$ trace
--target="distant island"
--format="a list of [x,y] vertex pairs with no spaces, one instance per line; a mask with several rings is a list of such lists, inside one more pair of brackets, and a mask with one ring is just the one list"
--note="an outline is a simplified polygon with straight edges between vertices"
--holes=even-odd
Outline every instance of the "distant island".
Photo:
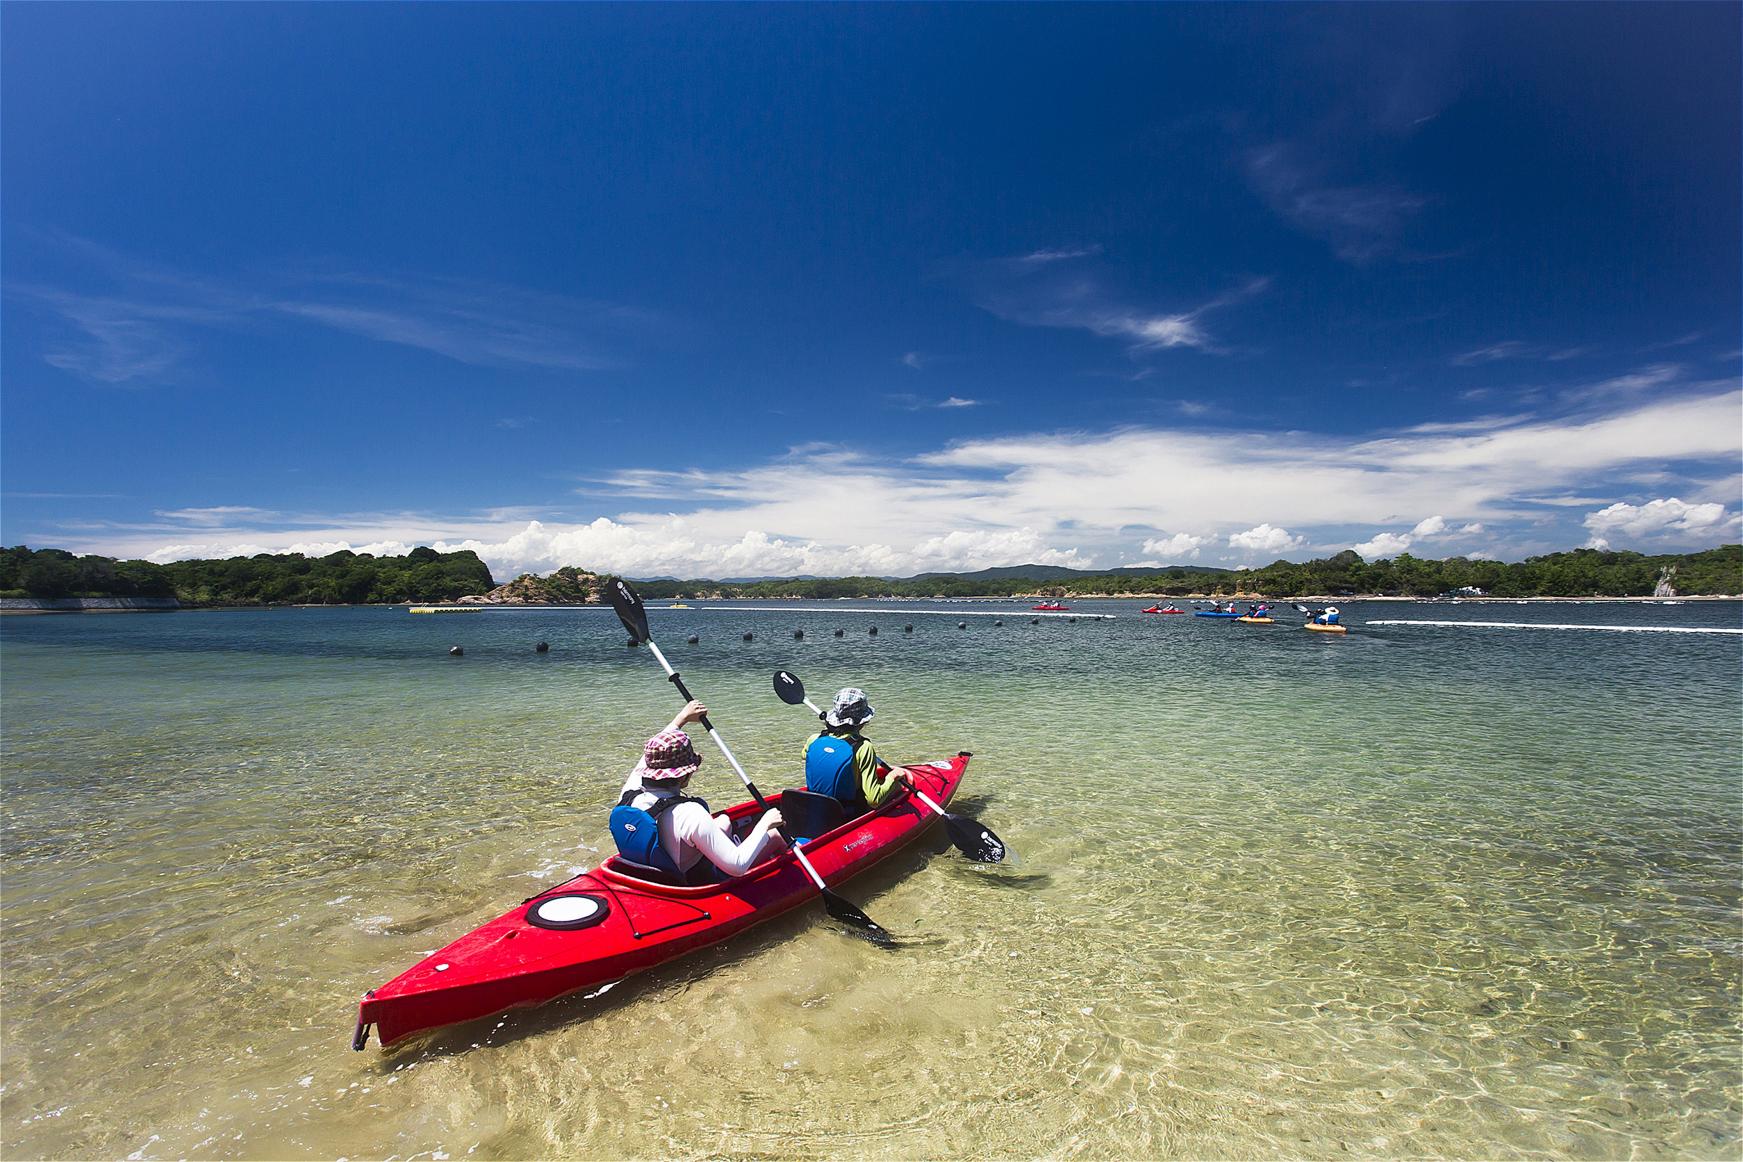
[[[1042,565],[1010,566],[965,573],[930,573],[903,579],[868,577],[736,580],[636,580],[641,595],[656,599],[770,599],[1160,596],[1390,596],[1595,597],[1710,596],[1743,594],[1743,545],[1731,544],[1697,553],[1649,556],[1627,551],[1572,550],[1510,563],[1455,557],[1437,561],[1404,554],[1370,563],[1352,550],[1302,563],[1280,560],[1253,571],[1193,566],[1084,571]],[[172,598],[182,607],[462,602],[495,605],[597,604],[608,576],[569,565],[543,577],[527,574],[498,587],[483,560],[470,550],[442,553],[422,546],[401,557],[341,551],[318,557],[282,553],[159,564],[19,546],[0,550],[0,598],[46,601],[73,598]]]

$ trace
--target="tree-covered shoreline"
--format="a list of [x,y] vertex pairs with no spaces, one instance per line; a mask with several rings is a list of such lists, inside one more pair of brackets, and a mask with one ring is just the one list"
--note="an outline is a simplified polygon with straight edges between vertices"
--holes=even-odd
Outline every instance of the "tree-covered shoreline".
[[[732,582],[656,579],[635,582],[642,596],[657,599],[778,599],[1023,597],[1042,594],[1073,598],[1103,596],[1431,597],[1463,592],[1503,598],[1650,597],[1663,577],[1683,596],[1743,595],[1743,545],[1733,544],[1695,553],[1659,555],[1580,549],[1508,563],[1455,557],[1437,561],[1404,554],[1368,563],[1351,550],[1306,562],[1281,561],[1246,571],[1178,566],[1148,572],[1139,570],[1030,577],[1013,568],[972,575],[932,574],[906,579],[856,577]],[[0,597],[172,597],[189,607],[301,604],[385,604],[450,601],[489,594],[495,587],[487,566],[471,550],[443,554],[423,546],[402,557],[338,552],[321,557],[277,554],[160,564],[21,547],[0,549]],[[586,571],[567,566],[566,574],[591,577]]]
[[75,555],[60,549],[34,550],[21,546],[0,550],[0,596],[49,600],[72,597],[171,597],[189,607],[307,604],[390,604],[417,601],[447,601],[490,590],[494,585],[487,566],[470,549],[444,554],[423,546],[404,556],[377,556],[344,550],[316,558],[293,553],[163,563]]

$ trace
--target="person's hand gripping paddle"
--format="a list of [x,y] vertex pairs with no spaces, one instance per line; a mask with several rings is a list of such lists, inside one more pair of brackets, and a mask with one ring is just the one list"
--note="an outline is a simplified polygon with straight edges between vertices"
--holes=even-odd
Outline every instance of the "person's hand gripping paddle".
[[[952,843],[970,859],[979,862],[1002,862],[1006,854],[1005,844],[988,828],[971,818],[947,812],[909,779],[907,784],[912,793],[927,807],[943,818]],[[773,683],[775,691],[782,701],[790,705],[804,705],[821,717],[822,713],[817,706],[806,698],[803,684],[797,676],[785,670],[775,672]]]
[[[624,580],[614,577],[606,587],[609,601],[633,640],[647,646],[685,702],[694,701],[693,696],[651,637],[645,608],[640,598]],[[859,908],[831,890],[801,850],[783,835],[790,850],[819,891],[828,914],[857,930],[874,942],[884,946],[892,946],[894,942],[886,931]],[[759,805],[766,810],[770,805],[742,768],[718,730],[705,714],[700,721],[723,755]]]

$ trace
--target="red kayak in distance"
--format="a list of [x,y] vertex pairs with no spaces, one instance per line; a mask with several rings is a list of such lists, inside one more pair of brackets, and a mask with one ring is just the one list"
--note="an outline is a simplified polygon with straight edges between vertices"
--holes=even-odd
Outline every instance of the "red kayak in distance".
[[[816,888],[789,850],[726,882],[692,887],[658,883],[630,874],[614,854],[598,867],[533,897],[431,955],[387,983],[366,993],[360,1005],[352,1048],[365,1049],[372,1026],[384,1047],[410,1035],[609,984],[728,938],[759,923],[820,899]],[[880,807],[814,838],[802,848],[824,882],[834,887],[896,852],[939,818],[909,791],[903,789]],[[965,751],[949,760],[906,767],[901,770],[942,808],[958,789],[971,755]],[[753,801],[726,810],[734,822],[756,818],[762,809]]]
[[1153,606],[1140,611],[1143,613],[1150,614],[1184,614],[1185,611],[1172,607],[1162,608]]
[[1066,605],[1057,603],[1042,603],[1032,606],[1032,610],[1037,611],[1067,611],[1070,607]]

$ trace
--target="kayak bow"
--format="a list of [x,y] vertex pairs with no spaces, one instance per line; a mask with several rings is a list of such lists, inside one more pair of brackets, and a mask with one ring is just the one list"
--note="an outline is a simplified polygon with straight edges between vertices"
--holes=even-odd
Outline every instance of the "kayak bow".
[[[353,1049],[365,1049],[372,1025],[384,1047],[410,1035],[612,983],[733,935],[816,899],[816,888],[789,849],[725,883],[680,888],[630,875],[615,854],[594,869],[538,895],[429,956],[384,985],[366,993],[359,1007]],[[894,853],[938,818],[904,789],[878,808],[812,839],[802,849],[827,884],[843,882]],[[940,804],[947,804],[959,786],[971,754],[963,752],[949,760],[904,768],[916,786]],[[755,818],[762,809],[753,801],[727,809],[734,823]]]

